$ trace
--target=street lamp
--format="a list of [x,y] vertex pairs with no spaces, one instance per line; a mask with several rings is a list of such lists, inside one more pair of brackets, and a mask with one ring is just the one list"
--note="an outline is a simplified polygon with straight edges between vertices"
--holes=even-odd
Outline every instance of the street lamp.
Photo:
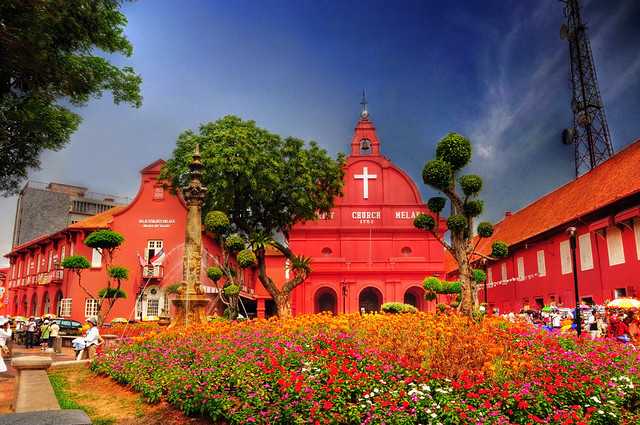
[[574,281],[575,302],[576,306],[574,319],[576,327],[577,335],[581,336],[582,331],[581,326],[580,299],[579,295],[578,278],[577,270],[576,253],[576,228],[572,226],[567,229],[566,231],[569,236],[570,240],[570,245],[572,260],[572,269]]
[[341,286],[343,301],[343,314],[346,314],[346,304],[347,290],[348,292],[347,286],[345,281],[344,280],[341,282]]

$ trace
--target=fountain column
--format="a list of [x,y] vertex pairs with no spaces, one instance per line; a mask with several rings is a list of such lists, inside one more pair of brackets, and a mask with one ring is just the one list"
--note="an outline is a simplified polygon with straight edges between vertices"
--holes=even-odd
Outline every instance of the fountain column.
[[201,180],[203,167],[198,145],[196,145],[192,160],[189,166],[191,179],[188,185],[183,190],[183,195],[188,208],[187,216],[183,262],[183,278],[178,296],[173,301],[176,311],[176,316],[169,327],[180,326],[202,323],[206,322],[206,307],[210,299],[204,294],[199,280],[201,268],[202,250],[202,229],[201,210],[207,190],[202,184]]

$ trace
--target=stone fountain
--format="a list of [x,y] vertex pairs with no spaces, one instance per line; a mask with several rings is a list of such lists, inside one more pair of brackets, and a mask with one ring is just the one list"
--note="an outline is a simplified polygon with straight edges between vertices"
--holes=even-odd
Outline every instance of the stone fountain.
[[191,181],[183,190],[183,195],[188,208],[187,216],[183,262],[183,278],[178,296],[173,301],[176,311],[176,316],[169,327],[182,326],[207,322],[206,309],[209,299],[203,292],[200,281],[202,250],[202,229],[201,210],[207,190],[202,184],[201,179],[203,167],[198,145],[196,145],[192,160],[189,166]]

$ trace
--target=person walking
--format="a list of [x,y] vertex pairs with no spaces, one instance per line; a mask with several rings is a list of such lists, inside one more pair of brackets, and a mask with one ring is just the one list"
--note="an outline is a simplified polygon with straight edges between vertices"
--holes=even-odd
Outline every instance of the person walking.
[[59,331],[60,327],[56,321],[52,321],[50,325],[49,346],[50,348],[54,348],[55,350],[57,338],[59,337]]
[[44,320],[44,321],[40,328],[40,343],[41,349],[42,351],[46,351],[48,347],[51,329],[49,320]]
[[27,349],[35,347],[36,341],[36,331],[37,325],[35,321],[34,317],[30,317],[26,327],[26,344],[25,344]]
[[7,372],[7,368],[3,358],[8,355],[9,351],[7,343],[12,337],[12,333],[9,324],[9,320],[3,317],[0,321],[0,373],[4,373]]

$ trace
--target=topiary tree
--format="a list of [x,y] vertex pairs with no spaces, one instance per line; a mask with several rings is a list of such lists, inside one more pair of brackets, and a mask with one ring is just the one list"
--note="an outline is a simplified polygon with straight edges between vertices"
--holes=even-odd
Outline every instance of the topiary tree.
[[[424,183],[444,194],[450,203],[451,211],[446,220],[447,228],[450,233],[450,242],[446,241],[439,231],[440,214],[446,205],[446,199],[442,197],[435,197],[428,200],[427,205],[436,218],[426,214],[419,214],[414,221],[414,226],[430,233],[448,250],[458,264],[461,301],[457,307],[470,317],[479,305],[477,295],[476,284],[481,276],[473,271],[471,262],[479,256],[492,259],[505,257],[508,253],[508,246],[503,242],[494,242],[491,256],[484,255],[476,251],[478,244],[482,238],[490,238],[493,234],[493,226],[488,222],[480,222],[476,229],[478,235],[474,236],[474,220],[481,215],[484,207],[483,201],[477,198],[482,188],[482,178],[476,175],[460,175],[461,171],[471,160],[472,150],[470,141],[458,133],[448,133],[437,145],[435,158],[425,164],[422,175]],[[438,291],[458,289],[456,285],[444,284],[440,280],[440,286],[431,278],[426,278],[424,284],[427,296],[435,298],[434,294],[443,293]]]
[[90,267],[90,263],[84,256],[76,255],[65,258],[62,263],[62,267],[73,271],[78,277],[78,284],[88,297],[94,300],[97,306],[98,316],[98,324],[102,324],[103,320],[107,317],[117,300],[122,298],[126,298],[126,293],[122,287],[124,281],[128,280],[129,276],[129,272],[126,267],[113,265],[112,262],[115,255],[116,251],[124,241],[124,237],[120,233],[110,230],[99,230],[93,232],[86,237],[84,241],[85,245],[98,251],[104,260],[107,280],[106,286],[95,292],[86,287],[82,281],[82,271]]
[[[204,165],[202,181],[208,189],[203,208],[203,217],[210,211],[221,211],[225,213],[234,231],[249,240],[256,256],[258,278],[275,302],[279,317],[291,316],[291,292],[307,278],[311,270],[309,261],[296,255],[286,241],[292,227],[297,223],[317,219],[318,214],[329,213],[333,207],[334,199],[342,194],[344,171],[344,156],[340,154],[334,159],[314,142],[306,143],[302,140],[291,137],[285,138],[258,127],[253,121],[246,121],[234,116],[227,116],[217,121],[202,125],[198,132],[186,131],[179,136],[173,156],[165,165],[161,176],[172,180],[173,187],[184,187],[188,179],[188,168],[196,144],[200,145]],[[289,279],[278,285],[268,274],[266,266],[267,249],[274,249],[287,259],[292,271]],[[284,236],[285,242],[271,238],[276,234]],[[221,217],[210,216],[214,226]]]
[[232,320],[238,319],[240,311],[239,307],[241,288],[244,284],[245,275],[244,270],[256,266],[257,262],[256,256],[252,249],[248,248],[249,244],[247,238],[238,233],[233,233],[233,228],[226,214],[220,211],[209,211],[204,220],[205,229],[213,234],[222,252],[221,258],[214,257],[215,265],[207,269],[207,275],[217,289],[217,295],[214,305],[220,302],[225,306],[224,316]]

